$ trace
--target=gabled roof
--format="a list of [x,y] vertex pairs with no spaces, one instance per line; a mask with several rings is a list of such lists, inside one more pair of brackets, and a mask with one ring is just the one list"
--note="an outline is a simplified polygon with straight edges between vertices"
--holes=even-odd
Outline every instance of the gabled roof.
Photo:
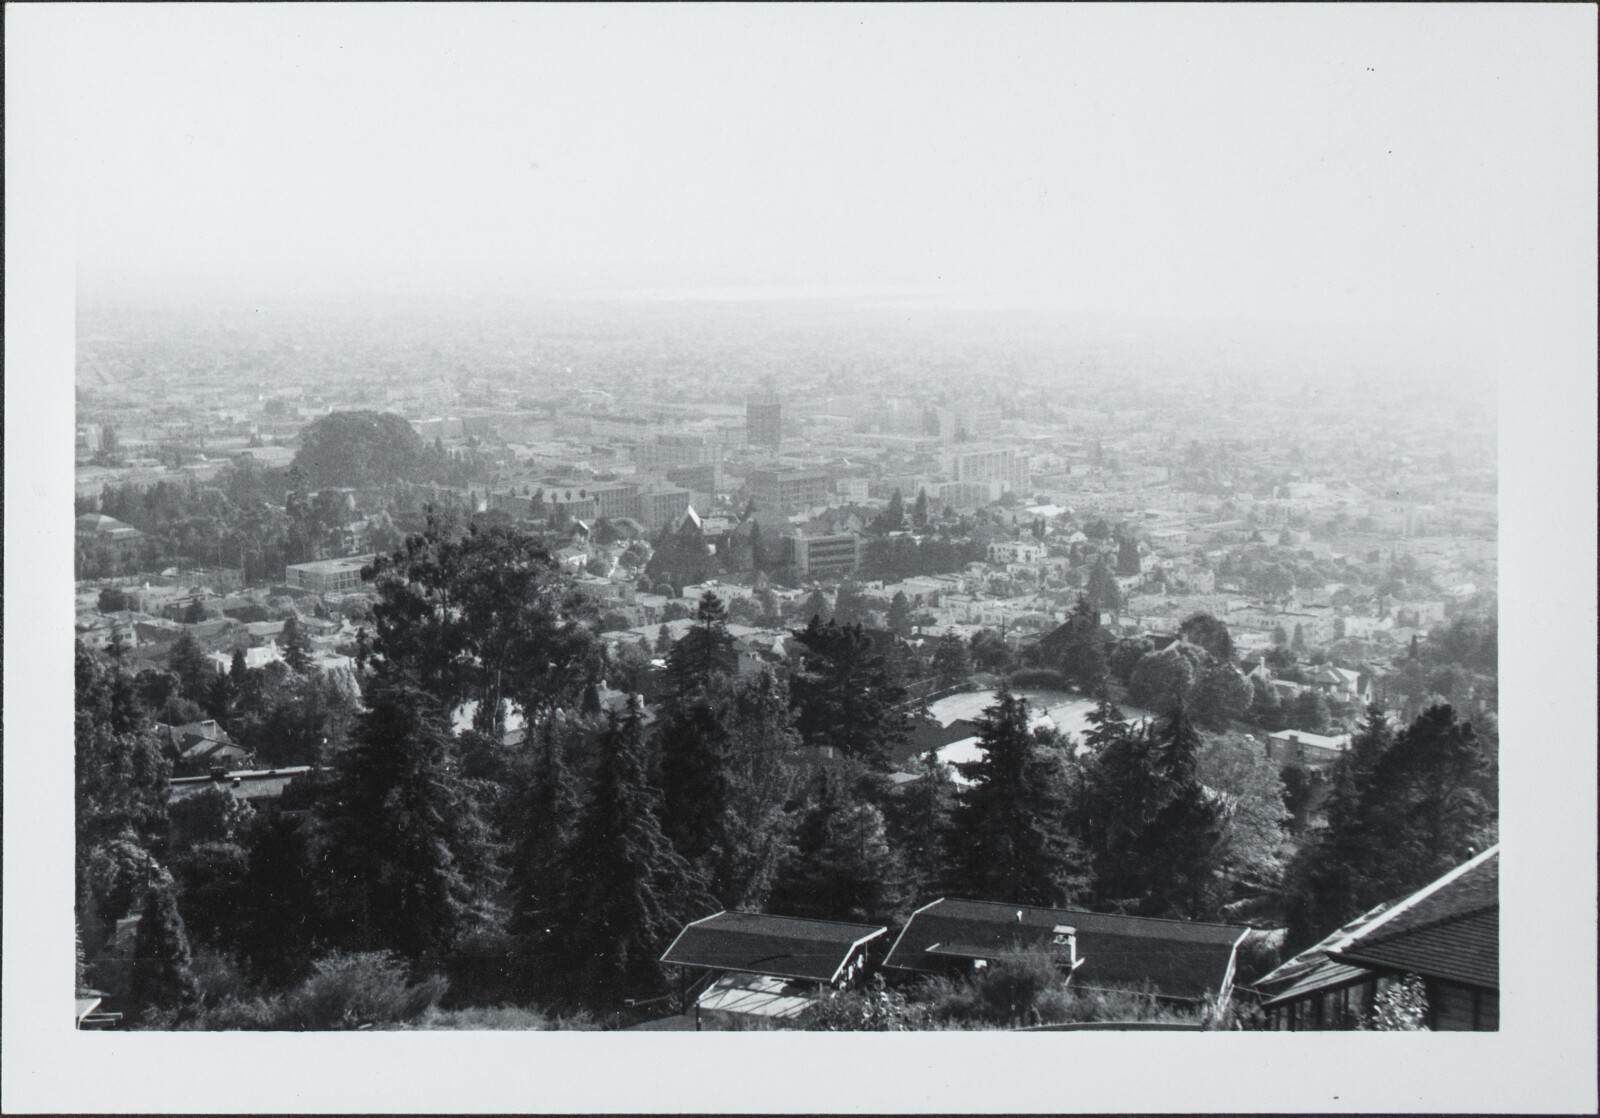
[[688,924],[659,960],[668,964],[826,982],[837,980],[857,946],[887,933],[887,927],[739,912],[720,912]]
[[1374,907],[1287,961],[1254,984],[1256,988],[1272,994],[1266,1006],[1289,1002],[1306,994],[1364,978],[1372,969],[1422,974],[1483,987],[1498,988],[1498,844],[1458,866],[1412,895]]
[[1498,988],[1498,856],[1487,857],[1404,910],[1382,926],[1356,938],[1353,943],[1332,953],[1333,958],[1347,963],[1420,974],[1488,988]]
[[910,971],[938,969],[936,958],[991,959],[1012,951],[1068,951],[1056,943],[1060,925],[1072,928],[1078,957],[1083,960],[1072,981],[1077,985],[1090,987],[1149,982],[1159,996],[1189,1000],[1220,992],[1231,981],[1235,948],[1249,930],[1240,926],[1013,905],[983,901],[940,899],[914,912],[883,965]]

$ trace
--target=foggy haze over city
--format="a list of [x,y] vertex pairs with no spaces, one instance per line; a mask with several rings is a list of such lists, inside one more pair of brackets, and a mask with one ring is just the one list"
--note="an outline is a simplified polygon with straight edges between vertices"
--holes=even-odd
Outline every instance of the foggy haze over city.
[[[1388,35],[1366,33],[1356,12],[1332,8],[1286,14],[1182,9],[950,8],[417,10],[398,22],[360,8],[314,10],[290,23],[242,5],[195,25],[176,9],[122,9],[95,16],[75,57],[82,81],[73,116],[83,135],[78,237],[82,282],[160,294],[235,287],[253,296],[312,290],[573,294],[715,290],[836,293],[1167,318],[1325,325],[1376,333],[1418,355],[1482,364],[1498,266],[1520,234],[1504,203],[1547,171],[1539,147],[1519,135],[1542,108],[1533,91],[1506,81],[1516,37],[1492,11],[1433,26],[1422,11],[1398,13]],[[1481,157],[1520,147],[1515,164]]]

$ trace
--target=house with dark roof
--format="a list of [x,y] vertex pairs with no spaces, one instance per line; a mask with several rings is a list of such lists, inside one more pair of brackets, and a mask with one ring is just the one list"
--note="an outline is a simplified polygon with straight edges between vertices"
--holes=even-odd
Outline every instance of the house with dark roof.
[[886,974],[971,974],[1008,955],[1045,953],[1057,962],[1075,989],[1144,986],[1162,1000],[1195,1003],[1212,996],[1224,1001],[1231,993],[1239,945],[1251,931],[1248,927],[946,898],[942,898],[915,910],[882,964]]
[[202,776],[214,770],[230,771],[247,767],[253,763],[254,755],[250,750],[235,742],[214,719],[175,726],[158,723],[157,728],[174,763],[174,774],[178,776]]
[[681,991],[686,1004],[692,998],[697,1029],[704,1014],[730,1014],[763,1018],[776,1024],[793,1021],[830,990],[846,989],[865,967],[867,945],[886,936],[887,927],[752,913],[722,911],[687,924],[660,958],[662,963],[679,969],[685,980]]
[[1287,961],[1254,984],[1274,1029],[1291,1031],[1353,1029],[1367,1018],[1377,994],[1411,974],[1422,978],[1428,1006],[1427,1027],[1439,1031],[1498,1031],[1498,846],[1494,846],[1405,898],[1376,906]]

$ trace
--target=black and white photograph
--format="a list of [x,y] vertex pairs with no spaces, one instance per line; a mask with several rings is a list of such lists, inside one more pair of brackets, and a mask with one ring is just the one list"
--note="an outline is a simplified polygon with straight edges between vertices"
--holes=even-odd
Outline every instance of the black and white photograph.
[[7,7],[5,1084],[6,1110],[1591,1110],[1595,1103],[1595,7],[1587,5],[66,4]]

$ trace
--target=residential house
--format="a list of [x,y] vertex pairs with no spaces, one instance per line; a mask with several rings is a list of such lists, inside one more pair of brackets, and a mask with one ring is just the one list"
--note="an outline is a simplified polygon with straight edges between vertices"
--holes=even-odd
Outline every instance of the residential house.
[[218,769],[227,770],[245,767],[254,762],[252,752],[235,742],[214,719],[175,726],[157,723],[164,746],[174,762],[174,773],[183,776],[199,776]]
[[697,1030],[705,1014],[760,1018],[775,1024],[791,1023],[828,993],[848,987],[860,974],[867,961],[867,946],[887,934],[887,927],[752,913],[722,911],[687,924],[661,957],[661,963],[680,969],[684,1002],[692,997]]
[[907,977],[918,974],[972,974],[1016,952],[1051,957],[1075,988],[1091,990],[1143,985],[1164,1001],[1196,1003],[1208,998],[1226,1000],[1232,991],[1238,948],[1251,929],[1239,926],[1034,907],[994,902],[941,898],[914,911],[882,964],[885,972]]
[[1407,897],[1376,906],[1287,961],[1254,984],[1274,1029],[1293,1031],[1355,1029],[1367,1019],[1379,994],[1410,974],[1422,978],[1426,997],[1426,1027],[1438,1031],[1498,1031],[1498,848],[1497,844]]

